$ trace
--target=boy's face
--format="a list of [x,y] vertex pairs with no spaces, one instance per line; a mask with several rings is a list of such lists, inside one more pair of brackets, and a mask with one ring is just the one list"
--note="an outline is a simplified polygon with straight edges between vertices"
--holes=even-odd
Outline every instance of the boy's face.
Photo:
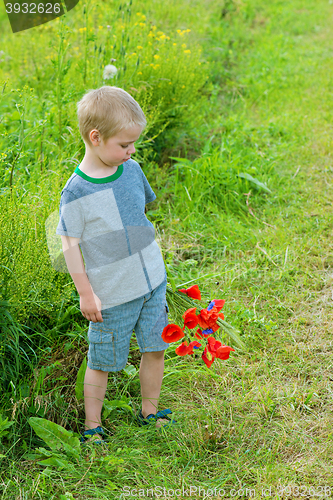
[[92,145],[96,145],[96,150],[94,147],[94,151],[105,165],[112,167],[118,166],[128,160],[135,151],[134,144],[139,138],[143,129],[138,125],[137,125],[130,128],[126,129],[111,137],[104,142],[99,135],[99,141],[94,140],[93,133],[99,131],[92,131],[91,134]]

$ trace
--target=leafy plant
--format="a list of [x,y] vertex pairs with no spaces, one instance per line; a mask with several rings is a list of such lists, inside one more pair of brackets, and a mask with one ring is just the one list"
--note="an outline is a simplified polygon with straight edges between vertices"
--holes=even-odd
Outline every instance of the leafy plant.
[[51,451],[41,448],[38,449],[39,453],[48,457],[38,463],[41,465],[48,466],[54,466],[59,468],[74,469],[74,463],[80,458],[81,452],[79,439],[75,436],[73,432],[67,430],[51,421],[36,417],[30,417],[29,423],[36,433],[49,447]]

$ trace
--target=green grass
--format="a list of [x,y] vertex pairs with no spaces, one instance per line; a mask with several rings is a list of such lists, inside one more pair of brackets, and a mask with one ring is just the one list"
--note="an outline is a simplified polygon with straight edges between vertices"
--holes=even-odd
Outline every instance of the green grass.
[[[73,134],[67,156],[60,147],[56,119],[59,110],[51,99],[46,99],[45,160],[41,177],[41,163],[31,142],[14,175],[14,202],[9,202],[9,168],[4,166],[1,206],[11,214],[1,226],[10,244],[2,245],[2,275],[15,316],[20,323],[34,328],[39,365],[28,387],[8,385],[2,401],[2,414],[15,422],[0,439],[1,467],[0,491],[3,499],[97,499],[126,498],[124,487],[148,489],[156,486],[172,489],[195,487],[225,489],[224,499],[251,497],[230,491],[255,489],[255,498],[262,498],[262,487],[274,499],[298,497],[297,486],[306,498],[331,497],[332,439],[332,224],[332,32],[330,22],[333,6],[325,1],[293,0],[289,2],[257,0],[253,1],[194,4],[190,10],[188,2],[136,4],[137,10],[167,35],[189,28],[187,46],[199,44],[212,82],[197,91],[200,99],[162,131],[156,116],[156,128],[161,134],[151,150],[143,144],[138,156],[150,160],[142,166],[159,196],[147,215],[154,221],[169,271],[178,285],[195,279],[203,291],[204,299],[225,298],[225,319],[240,329],[248,351],[235,351],[227,362],[216,361],[209,370],[196,359],[176,358],[173,346],[168,351],[160,407],[172,407],[180,427],[163,431],[138,428],[130,411],[114,409],[104,421],[110,438],[109,449],[87,448],[72,468],[40,467],[35,449],[46,445],[34,434],[27,421],[30,416],[44,417],[77,433],[83,416],[82,403],[75,400],[75,378],[86,348],[85,335],[87,325],[76,310],[67,308],[77,304],[68,275],[57,275],[48,262],[43,221],[57,206],[60,189],[75,166],[67,158],[79,160],[82,152],[76,130]],[[20,85],[29,74],[29,83],[41,97],[45,81],[53,92],[56,84],[50,68],[45,67],[39,81],[33,84],[34,64],[26,41],[39,45],[35,30],[18,35],[10,50],[27,61],[25,69],[8,65],[6,71],[15,85]],[[122,373],[110,376],[107,399],[125,399],[136,411],[139,407],[138,378]],[[19,120],[15,129],[8,117],[15,112],[14,102],[6,101],[5,109],[12,148],[19,143]],[[28,129],[36,126],[42,110],[27,106]],[[117,5],[102,4],[101,14],[104,26]],[[244,171],[271,189],[272,194],[255,183],[238,176]],[[70,22],[76,30],[81,27],[79,7]],[[129,363],[138,368],[139,355],[133,346]],[[88,63],[87,70],[89,85],[97,84]],[[64,109],[74,109],[75,87],[72,95]],[[39,255],[33,252],[36,239],[42,249]],[[27,217],[33,208],[38,215],[36,221]],[[30,176],[24,171],[24,162],[30,161]],[[85,87],[81,78],[76,88],[80,93]],[[161,95],[151,80],[157,101]],[[184,95],[173,94],[181,103]],[[42,254],[40,267],[34,265]],[[84,37],[79,46],[84,50]]]

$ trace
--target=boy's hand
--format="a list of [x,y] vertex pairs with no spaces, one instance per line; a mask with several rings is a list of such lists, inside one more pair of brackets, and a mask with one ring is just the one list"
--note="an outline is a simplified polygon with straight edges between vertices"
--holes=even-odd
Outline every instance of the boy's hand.
[[91,293],[80,296],[80,308],[83,315],[88,321],[97,322],[103,322],[101,311],[101,302],[95,293],[91,292]]

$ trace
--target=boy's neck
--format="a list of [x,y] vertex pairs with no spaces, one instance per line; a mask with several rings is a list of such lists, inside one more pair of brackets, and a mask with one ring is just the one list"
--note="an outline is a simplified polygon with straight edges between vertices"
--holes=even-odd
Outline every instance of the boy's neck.
[[118,166],[108,166],[103,163],[98,157],[90,152],[89,148],[86,147],[86,152],[84,157],[82,161],[79,166],[79,169],[88,176],[94,178],[102,178],[110,176],[116,173],[118,169]]

